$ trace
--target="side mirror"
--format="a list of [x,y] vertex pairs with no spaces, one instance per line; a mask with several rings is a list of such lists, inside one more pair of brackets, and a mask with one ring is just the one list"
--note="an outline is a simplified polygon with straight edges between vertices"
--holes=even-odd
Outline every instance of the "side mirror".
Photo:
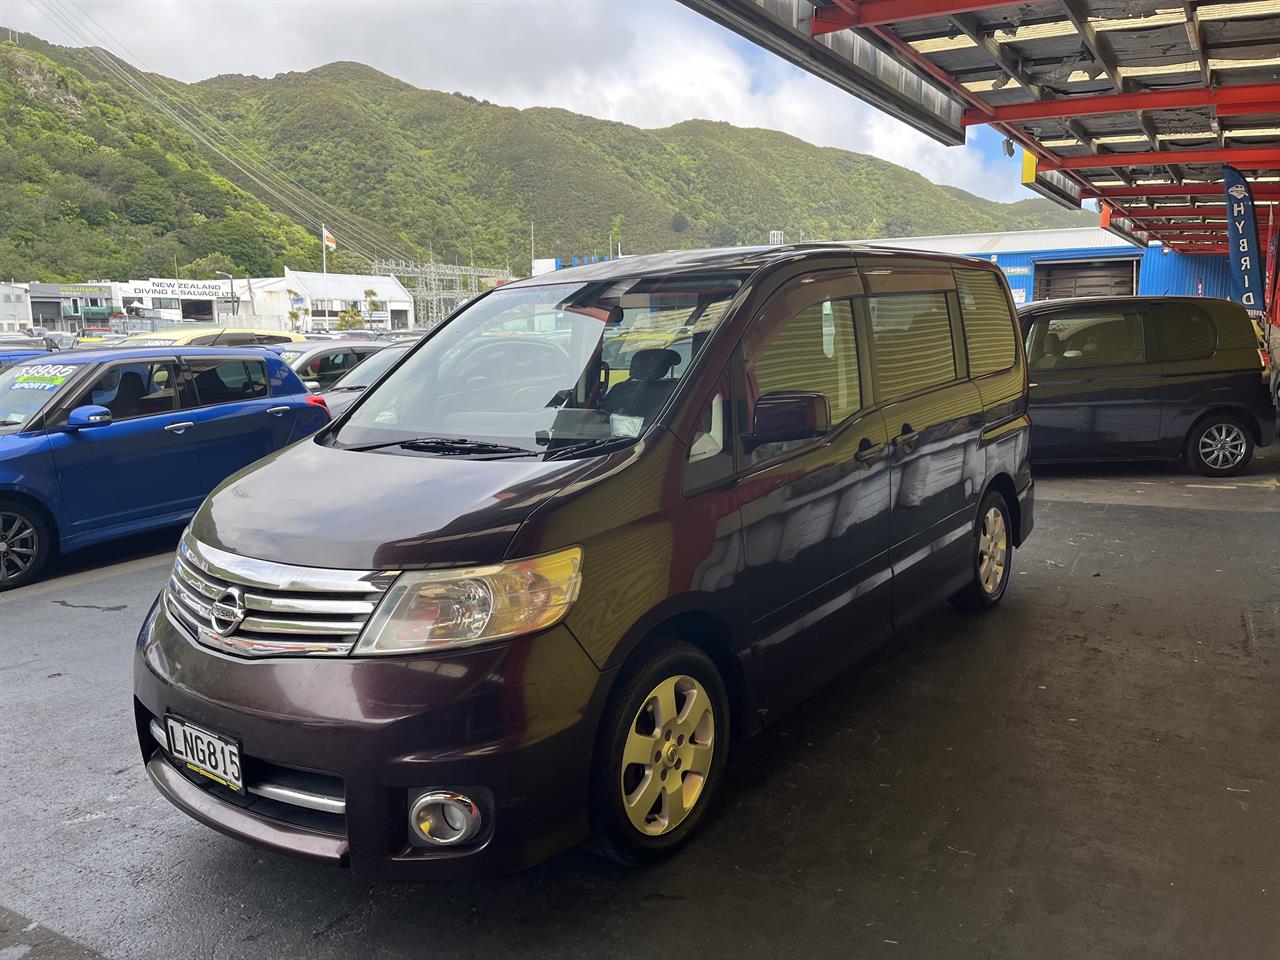
[[111,412],[108,408],[98,405],[85,405],[74,409],[69,413],[66,426],[68,430],[75,431],[83,429],[102,427],[110,425],[113,421]]
[[748,451],[764,444],[813,438],[825,435],[830,429],[830,412],[826,395],[819,393],[780,391],[760,396],[755,405],[752,434],[743,438]]
[[304,381],[304,385],[309,392],[316,392],[320,390],[321,386],[320,382],[315,380]]

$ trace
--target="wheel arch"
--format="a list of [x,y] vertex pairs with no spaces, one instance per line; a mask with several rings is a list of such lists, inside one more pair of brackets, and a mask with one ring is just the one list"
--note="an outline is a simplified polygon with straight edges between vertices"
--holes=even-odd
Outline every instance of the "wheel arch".
[[22,489],[8,486],[0,486],[0,502],[9,501],[14,501],[27,505],[36,511],[47,524],[52,535],[52,549],[58,551],[62,532],[55,513],[52,508],[39,497]]
[[1253,413],[1243,406],[1223,403],[1213,405],[1202,412],[1193,419],[1183,437],[1182,443],[1184,449],[1194,433],[1207,419],[1225,414],[1244,423],[1251,431],[1253,441],[1255,445],[1261,445],[1263,441],[1261,424]]
[[723,618],[704,608],[690,607],[664,613],[652,619],[648,618],[636,633],[634,641],[623,657],[610,689],[610,695],[631,668],[668,640],[678,640],[699,649],[709,657],[721,675],[729,702],[732,737],[736,739],[748,736],[760,727],[751,706],[750,683],[741,657],[736,651],[733,630]]
[[987,493],[994,490],[1000,493],[1005,501],[1010,514],[1014,547],[1020,547],[1022,543],[1022,528],[1021,505],[1013,479],[1006,472],[999,472],[990,478],[978,500],[979,504]]

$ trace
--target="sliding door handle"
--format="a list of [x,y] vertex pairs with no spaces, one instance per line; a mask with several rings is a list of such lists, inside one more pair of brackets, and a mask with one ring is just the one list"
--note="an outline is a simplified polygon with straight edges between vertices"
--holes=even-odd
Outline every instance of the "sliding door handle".
[[874,444],[867,438],[863,438],[860,442],[854,456],[856,462],[864,464],[874,461],[884,450],[884,444]]

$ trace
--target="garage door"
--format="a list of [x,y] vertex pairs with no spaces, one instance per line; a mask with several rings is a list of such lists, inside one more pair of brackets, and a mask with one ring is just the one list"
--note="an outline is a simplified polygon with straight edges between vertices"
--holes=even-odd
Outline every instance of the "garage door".
[[1056,264],[1037,263],[1035,267],[1034,299],[1038,301],[1087,296],[1126,296],[1136,294],[1138,261],[1135,257],[1126,259]]

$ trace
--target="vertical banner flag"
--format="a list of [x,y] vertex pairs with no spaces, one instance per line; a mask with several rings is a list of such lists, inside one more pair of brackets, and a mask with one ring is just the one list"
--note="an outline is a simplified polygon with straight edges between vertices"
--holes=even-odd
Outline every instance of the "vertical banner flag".
[[336,250],[336,242],[334,237],[327,229],[322,226],[321,231],[323,244],[327,249]]
[[1228,252],[1230,256],[1232,284],[1235,297],[1250,312],[1259,313],[1263,312],[1262,255],[1259,246],[1252,193],[1247,182],[1239,171],[1229,166],[1224,166],[1224,185],[1228,219]]

